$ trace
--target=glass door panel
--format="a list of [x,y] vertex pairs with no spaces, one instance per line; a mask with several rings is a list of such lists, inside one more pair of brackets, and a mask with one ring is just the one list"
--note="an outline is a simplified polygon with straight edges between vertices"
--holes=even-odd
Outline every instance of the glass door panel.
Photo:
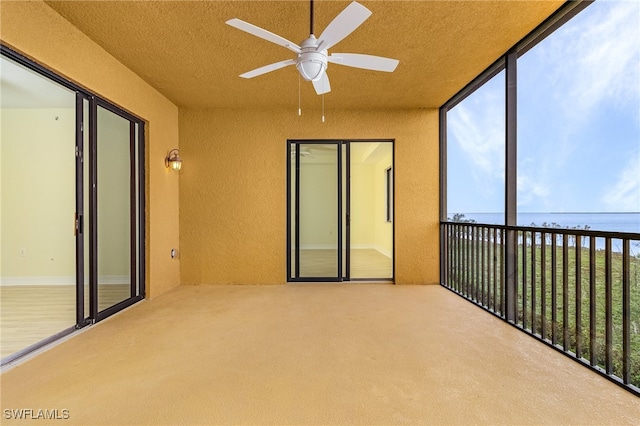
[[341,239],[339,223],[339,182],[338,165],[341,157],[338,144],[324,144],[302,143],[297,145],[297,168],[294,203],[296,208],[297,236],[297,245],[294,244],[295,256],[298,264],[297,273],[297,278],[317,278],[337,280],[341,277],[341,264],[339,243]]
[[392,142],[355,142],[350,144],[350,265],[351,279],[393,279],[393,217]]
[[75,209],[75,109],[76,97],[74,92],[3,56],[0,60],[0,90],[2,94],[0,121],[0,218],[1,239],[0,258],[0,347],[3,362],[14,358],[40,342],[74,327],[76,323],[76,292],[74,217]]
[[132,213],[131,204],[131,163],[131,122],[124,118],[98,105],[97,110],[97,153],[96,158],[97,166],[96,175],[97,207],[96,211],[97,225],[97,288],[98,312],[102,311],[134,296],[131,290],[132,277],[131,264]]

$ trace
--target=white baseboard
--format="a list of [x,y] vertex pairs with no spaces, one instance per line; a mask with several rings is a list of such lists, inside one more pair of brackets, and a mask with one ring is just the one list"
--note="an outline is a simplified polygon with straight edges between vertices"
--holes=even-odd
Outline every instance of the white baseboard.
[[[0,277],[0,286],[66,286],[75,286],[76,280],[74,276],[31,276],[27,277]],[[130,276],[100,276],[97,281],[100,285],[123,284],[130,284]],[[85,279],[85,285],[88,285],[88,279]]]
[[334,244],[304,244],[300,245],[300,250],[306,250],[321,249],[325,250],[336,249],[336,245]]
[[29,276],[25,277],[0,277],[0,285],[5,286],[54,286],[75,285],[75,276]]
[[374,245],[372,244],[351,244],[351,249],[374,249]]
[[[301,244],[300,248],[301,250],[320,249],[324,249],[328,250],[332,249],[336,249],[336,244]],[[373,249],[375,245],[371,244],[352,244],[350,249]],[[342,249],[345,249],[344,245]]]
[[98,281],[99,285],[107,285],[114,284],[119,285],[126,284],[130,284],[131,281],[130,276],[126,275],[127,276],[100,276],[98,277]]
[[392,258],[393,256],[393,255],[392,251],[380,246],[376,245],[374,245],[373,248],[382,254],[389,258]]

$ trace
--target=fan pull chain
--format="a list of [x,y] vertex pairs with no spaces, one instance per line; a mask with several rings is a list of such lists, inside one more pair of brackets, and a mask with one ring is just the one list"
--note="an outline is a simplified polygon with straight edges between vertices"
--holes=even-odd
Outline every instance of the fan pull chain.
[[299,106],[298,111],[298,115],[301,116],[301,87],[300,74],[298,73],[299,80],[298,95]]
[[322,102],[322,120],[323,124],[325,122],[324,107],[325,87],[325,83],[323,79],[323,85]]

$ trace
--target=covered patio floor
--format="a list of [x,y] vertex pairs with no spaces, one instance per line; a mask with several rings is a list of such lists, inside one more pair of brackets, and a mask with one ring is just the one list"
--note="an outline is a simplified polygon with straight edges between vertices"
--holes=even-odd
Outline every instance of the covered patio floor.
[[24,420],[7,419],[7,409],[68,410],[68,419],[55,423],[84,425],[173,424],[293,424],[297,425],[486,424],[636,424],[640,418],[639,398],[439,286],[398,286],[383,284],[291,284],[283,286],[181,286],[158,298],[142,302],[39,355],[1,374],[3,424],[29,424]]

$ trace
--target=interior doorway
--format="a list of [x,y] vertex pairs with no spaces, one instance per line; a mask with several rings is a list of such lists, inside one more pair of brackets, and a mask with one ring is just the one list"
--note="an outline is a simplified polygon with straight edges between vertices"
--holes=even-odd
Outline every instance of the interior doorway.
[[287,281],[329,281],[394,280],[393,173],[393,140],[289,140],[288,144],[287,191]]

